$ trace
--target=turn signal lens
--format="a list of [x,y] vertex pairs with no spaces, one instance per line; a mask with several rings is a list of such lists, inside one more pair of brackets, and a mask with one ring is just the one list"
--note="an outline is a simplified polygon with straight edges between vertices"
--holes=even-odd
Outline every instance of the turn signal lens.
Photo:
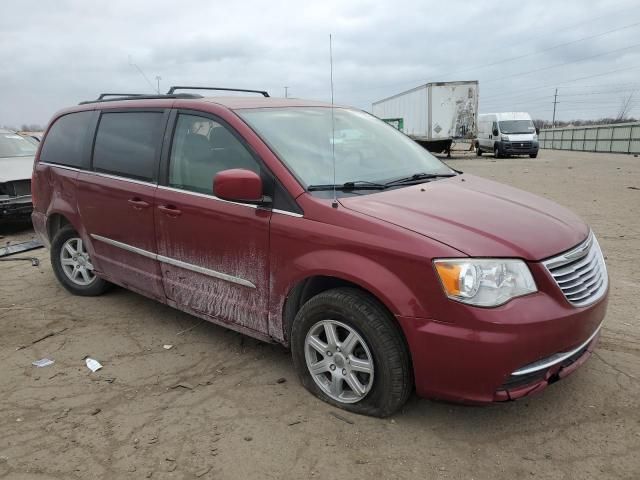
[[447,295],[452,295],[457,296],[460,292],[459,285],[460,271],[461,269],[459,265],[444,263],[437,263],[435,266],[444,288]]

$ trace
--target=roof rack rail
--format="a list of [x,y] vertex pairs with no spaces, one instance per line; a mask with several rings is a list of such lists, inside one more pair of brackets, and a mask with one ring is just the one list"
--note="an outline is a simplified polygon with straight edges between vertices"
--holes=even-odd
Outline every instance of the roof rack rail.
[[120,97],[127,97],[142,96],[146,94],[132,93],[103,93],[99,95],[98,100],[101,100],[107,97],[115,96]]
[[[182,93],[174,94],[162,94],[158,95],[154,94],[112,94],[108,93],[106,94],[101,94],[97,99],[84,101],[80,102],[79,105],[83,105],[87,104],[129,100],[162,99],[192,99],[203,98],[202,95]],[[113,98],[104,98],[106,97],[115,97]]]
[[184,86],[172,86],[167,93],[169,95],[174,93],[176,89],[199,90],[204,90],[227,91],[238,92],[253,93],[257,93],[262,95],[265,97],[270,97],[269,93],[263,90],[241,89],[235,88],[213,87]]

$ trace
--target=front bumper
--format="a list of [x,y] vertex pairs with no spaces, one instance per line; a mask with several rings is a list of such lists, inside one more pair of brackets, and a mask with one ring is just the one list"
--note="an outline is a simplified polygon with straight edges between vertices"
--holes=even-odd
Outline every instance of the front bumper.
[[8,197],[4,196],[0,197],[0,218],[6,219],[11,218],[21,218],[28,217],[33,210],[32,199],[31,195],[23,195],[25,196],[13,197]]
[[539,145],[538,141],[512,141],[514,142],[499,141],[498,143],[497,141],[499,152],[504,155],[532,155],[537,154],[539,149]]
[[588,359],[599,338],[599,329],[606,312],[608,292],[594,304],[583,308],[575,308],[562,297],[539,292],[534,294],[518,298],[500,307],[490,309],[465,306],[451,301],[448,309],[456,323],[406,317],[397,317],[403,329],[411,351],[417,392],[420,396],[464,403],[486,403],[516,399],[540,391],[550,384],[574,371]]

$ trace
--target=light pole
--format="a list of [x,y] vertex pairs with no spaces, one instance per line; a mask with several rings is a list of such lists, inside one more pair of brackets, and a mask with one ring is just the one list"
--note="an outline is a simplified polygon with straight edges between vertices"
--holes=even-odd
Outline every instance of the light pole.
[[155,78],[157,82],[157,92],[159,96],[160,94],[160,80],[162,79],[161,76],[156,76]]
[[288,88],[289,88],[288,86],[284,86],[285,98],[288,98]]

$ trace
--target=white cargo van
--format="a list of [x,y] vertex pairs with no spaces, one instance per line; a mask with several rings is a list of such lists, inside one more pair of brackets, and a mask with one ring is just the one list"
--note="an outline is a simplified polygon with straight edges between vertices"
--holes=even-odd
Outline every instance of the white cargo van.
[[485,152],[493,153],[496,158],[513,155],[528,155],[532,158],[536,158],[539,147],[537,133],[538,133],[529,114],[525,112],[504,112],[500,113],[480,114],[478,118],[478,134],[475,143],[476,153],[479,157]]

